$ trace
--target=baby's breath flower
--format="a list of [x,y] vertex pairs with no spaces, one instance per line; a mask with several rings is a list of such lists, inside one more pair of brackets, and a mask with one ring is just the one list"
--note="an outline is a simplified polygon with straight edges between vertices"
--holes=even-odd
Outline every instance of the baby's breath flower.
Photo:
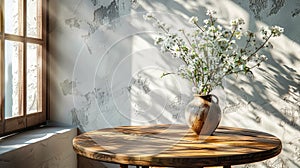
[[209,19],[207,19],[203,20],[204,25],[205,24],[208,24],[209,23]]
[[223,28],[222,26],[218,25],[217,28],[220,32]]
[[264,35],[268,35],[270,32],[270,30],[269,30],[264,27],[261,28],[261,33]]
[[232,19],[230,22],[230,24],[233,28],[233,26],[237,26],[238,24],[237,23],[237,19]]
[[284,32],[284,28],[277,26],[273,26],[269,29],[271,30],[271,34],[272,32],[274,36],[280,36],[282,32],[283,33]]
[[267,45],[268,48],[273,48],[273,47],[272,43],[268,42]]
[[245,24],[245,23],[244,19],[240,18],[238,18],[238,24],[240,25]]
[[[181,60],[184,64],[180,65],[177,70],[176,74],[190,81],[194,84],[192,91],[199,94],[209,94],[212,90],[218,86],[222,86],[222,79],[226,76],[232,74],[243,73],[250,76],[254,74],[250,71],[261,64],[267,57],[264,55],[260,55],[258,51],[263,48],[273,46],[268,41],[272,36],[275,37],[281,35],[284,30],[278,26],[273,26],[269,28],[261,28],[262,40],[257,40],[256,34],[249,31],[244,31],[241,28],[245,21],[240,18],[234,19],[230,21],[231,29],[226,29],[221,25],[216,25],[215,11],[208,10],[206,14],[210,17],[202,22],[203,26],[198,23],[198,18],[194,16],[189,19],[189,22],[193,24],[195,29],[192,31],[186,31],[183,29],[178,30],[178,33],[170,33],[168,25],[160,21],[154,16],[151,13],[144,16],[145,20],[151,20],[156,26],[162,30],[159,36],[155,38],[155,45],[159,45],[162,52],[168,52],[173,58]],[[165,76],[172,73],[167,73]]]
[[241,32],[237,32],[236,31],[235,36],[237,39],[241,39],[242,35],[242,33]]
[[240,25],[245,24],[244,20],[242,18],[238,18],[236,19],[232,19],[230,23],[232,27],[234,27]]
[[217,13],[216,12],[215,10],[214,10],[207,10],[206,15],[211,16]]
[[248,58],[248,56],[247,55],[243,55],[241,58],[244,60],[247,60]]
[[198,22],[198,17],[193,16],[189,19],[189,23],[194,24]]
[[267,57],[264,55],[262,55],[260,56],[261,60],[267,60]]
[[196,71],[195,70],[195,66],[191,65],[187,65],[189,66],[187,67],[190,72]]
[[162,37],[157,36],[156,38],[155,36],[154,43],[156,45],[160,44],[163,40]]

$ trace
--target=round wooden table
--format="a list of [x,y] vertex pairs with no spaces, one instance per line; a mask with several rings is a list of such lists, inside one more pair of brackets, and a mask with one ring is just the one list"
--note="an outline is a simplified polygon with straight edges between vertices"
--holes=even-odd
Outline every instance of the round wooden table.
[[126,167],[129,165],[133,165],[145,167],[151,166],[166,167],[190,167],[221,166],[228,167],[235,165],[261,161],[275,156],[280,153],[282,148],[281,141],[275,136],[262,132],[246,129],[230,127],[218,127],[216,131],[210,136],[197,136],[184,125],[154,125],[152,126],[125,126],[113,128],[108,128],[84,133],[78,136],[73,139],[73,147],[76,153],[85,157],[105,162],[118,163],[122,167]]

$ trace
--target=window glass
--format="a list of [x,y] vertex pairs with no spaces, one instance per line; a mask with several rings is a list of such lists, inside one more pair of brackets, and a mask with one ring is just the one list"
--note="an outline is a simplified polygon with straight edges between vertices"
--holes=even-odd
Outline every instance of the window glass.
[[20,80],[21,73],[19,65],[20,63],[20,58],[22,57],[23,53],[23,44],[19,42],[9,41],[5,41],[5,54],[4,58],[5,62],[5,71],[4,69],[5,75],[5,118],[9,118],[17,116],[22,115],[19,108],[21,107],[20,98],[20,86],[21,78]]
[[23,35],[23,3],[22,5],[23,0],[5,0],[5,6],[4,10],[5,14],[5,32],[9,34],[19,35]]
[[41,0],[27,0],[27,36],[37,38],[41,38],[42,34],[41,35],[42,25],[42,16]]
[[38,58],[41,58],[41,54],[42,48],[40,45],[36,44],[27,44],[27,83],[26,81],[27,87],[26,85],[27,93],[27,99],[26,106],[27,112],[28,114],[41,111],[40,110],[39,105],[40,104],[39,99],[40,96],[39,91],[39,86],[38,84],[40,79],[39,70],[39,65]]

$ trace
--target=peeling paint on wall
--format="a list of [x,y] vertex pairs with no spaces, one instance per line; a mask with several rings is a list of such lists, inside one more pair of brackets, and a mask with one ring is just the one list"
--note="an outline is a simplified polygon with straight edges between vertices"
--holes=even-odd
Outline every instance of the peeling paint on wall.
[[138,0],[131,0],[131,5],[133,9],[135,9],[139,7],[139,3]]
[[173,111],[178,112],[182,111],[182,108],[185,107],[186,104],[191,101],[191,98],[189,98],[181,94],[177,95],[176,96],[169,99],[170,100],[168,104],[166,105],[166,109],[170,110],[168,111]]
[[90,0],[94,7],[95,6],[96,6],[98,2],[97,0]]
[[[105,111],[109,111],[110,109],[110,107],[108,107],[112,104],[108,102],[111,102],[111,98],[112,96],[108,89],[99,88],[95,88],[94,90],[96,99],[98,104],[101,108],[101,109],[105,109]],[[103,110],[102,112],[104,112]]]
[[[146,97],[149,97],[149,93],[151,92],[150,85],[151,84],[149,78],[148,78],[143,74],[140,73],[135,76],[133,76],[131,80],[127,89],[130,95],[131,104],[134,117],[135,116],[141,116],[145,115],[145,113],[151,106],[151,105],[146,99]],[[145,99],[140,99],[143,98]]]
[[284,158],[278,157],[274,160],[275,159],[267,160],[262,162],[264,166],[265,165],[267,167],[273,168],[276,167],[285,167],[286,163],[286,160],[282,159]]
[[250,4],[249,7],[254,14],[255,16],[255,18],[260,19],[261,17],[260,15],[261,11],[267,8],[268,0],[250,0]]
[[[81,10],[77,7],[74,12],[73,12],[75,16],[70,18],[65,19],[65,23],[68,27],[72,28],[81,29],[85,27],[88,27],[88,32],[85,34],[81,35],[89,52],[89,54],[93,55],[91,48],[88,44],[87,42],[92,34],[94,34],[101,25],[105,27],[107,29],[113,29],[115,28],[117,23],[117,19],[121,17],[120,16],[121,12],[124,16],[124,10],[125,12],[127,8],[131,8],[126,6],[124,2],[120,3],[122,4],[122,9],[120,9],[119,4],[120,4],[119,0],[113,0],[107,5],[103,5],[104,2],[99,0],[91,0],[90,2],[92,6],[96,7],[91,14],[92,16],[93,14],[93,20],[90,20],[82,18],[76,14],[77,10]],[[133,3],[131,4],[135,3],[137,2],[131,2]]]
[[[264,10],[268,10],[268,4],[270,3],[269,0],[249,0],[249,7],[254,14],[255,18],[257,19],[261,19],[261,14]],[[284,5],[285,5],[286,1],[284,0],[272,0],[272,2],[268,16],[272,15],[277,14]]]
[[139,74],[138,74],[136,78],[133,77],[128,87],[128,91],[131,92],[132,88],[134,87],[142,91],[146,94],[150,92],[151,91],[149,87],[150,83],[148,79]]
[[280,111],[284,112],[283,113],[288,119],[290,123],[289,124],[293,126],[300,122],[300,89],[299,91],[297,87],[290,86],[289,88],[289,92],[283,98],[284,101],[288,104],[293,104],[293,106],[289,106],[283,107]]
[[300,146],[299,148],[300,144],[300,137],[298,136],[299,137],[294,137],[292,140],[287,143],[287,145],[289,145],[293,151],[293,159],[294,157],[296,162],[300,162]]
[[104,24],[108,24],[112,22],[115,19],[119,17],[119,8],[118,3],[114,0],[110,3],[109,7],[108,5],[107,7],[102,5],[102,6],[94,11],[94,18],[93,22],[98,23],[102,25]]
[[73,125],[77,126],[80,131],[84,131],[84,127],[82,123],[84,123],[80,120],[82,120],[79,115],[79,114],[76,113],[81,113],[82,115],[82,112],[79,112],[79,110],[75,108],[74,107],[71,111],[72,119],[72,125]]
[[75,17],[71,18],[65,20],[65,24],[67,25],[71,28],[75,27],[76,28],[80,29],[80,22],[82,21]]
[[[88,92],[84,93],[80,93],[80,91],[73,93],[67,90],[78,90],[76,85],[71,85],[73,84],[69,80],[65,80],[64,82],[66,86],[64,88],[68,94],[63,94],[66,96],[71,93],[74,97],[74,105],[75,107],[70,110],[70,111],[72,118],[72,125],[74,125],[78,126],[78,127],[81,132],[85,132],[86,131],[88,126],[92,124],[92,122],[91,118],[95,119],[99,116],[103,116],[111,115],[111,111],[118,112],[118,108],[116,107],[115,100],[119,97],[112,97],[116,95],[121,96],[129,92],[127,88],[121,88],[120,90],[114,91],[118,94],[112,94],[110,89],[106,87],[104,88],[95,88],[92,90]],[[69,88],[73,86],[73,88]]]
[[84,127],[89,124],[89,120],[88,116],[89,114],[88,112],[92,105],[92,102],[94,97],[94,93],[92,92],[86,92],[88,93],[77,95],[75,95],[80,97],[79,102],[78,100],[74,102],[76,107],[75,106],[72,110],[71,108],[72,120],[72,124],[75,125],[79,126],[79,129],[82,131],[84,131]]
[[172,113],[172,118],[175,120],[180,121],[184,120],[184,113],[186,105],[192,100],[192,97],[188,97],[182,94],[180,94],[173,97],[171,97],[166,105],[165,109],[170,112]]
[[67,95],[71,95],[73,94],[72,91],[73,93],[73,88],[76,87],[76,83],[75,81],[71,81],[67,79],[64,80],[64,81],[60,83],[60,86],[62,91],[65,96]]
[[272,0],[273,2],[271,9],[269,13],[269,15],[277,14],[281,8],[285,5],[285,0]]
[[299,15],[300,13],[300,7],[295,9],[292,11],[292,17],[295,17]]

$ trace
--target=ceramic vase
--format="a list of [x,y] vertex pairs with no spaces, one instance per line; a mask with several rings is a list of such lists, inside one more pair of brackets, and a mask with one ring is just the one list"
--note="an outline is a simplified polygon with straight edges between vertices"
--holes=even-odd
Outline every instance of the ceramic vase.
[[220,122],[221,118],[221,112],[220,108],[218,104],[218,97],[212,94],[203,96],[196,94],[198,95],[194,95],[194,97],[190,103],[189,102],[185,110],[185,118],[188,125],[197,135],[205,135],[207,136],[212,134],[218,126]]

